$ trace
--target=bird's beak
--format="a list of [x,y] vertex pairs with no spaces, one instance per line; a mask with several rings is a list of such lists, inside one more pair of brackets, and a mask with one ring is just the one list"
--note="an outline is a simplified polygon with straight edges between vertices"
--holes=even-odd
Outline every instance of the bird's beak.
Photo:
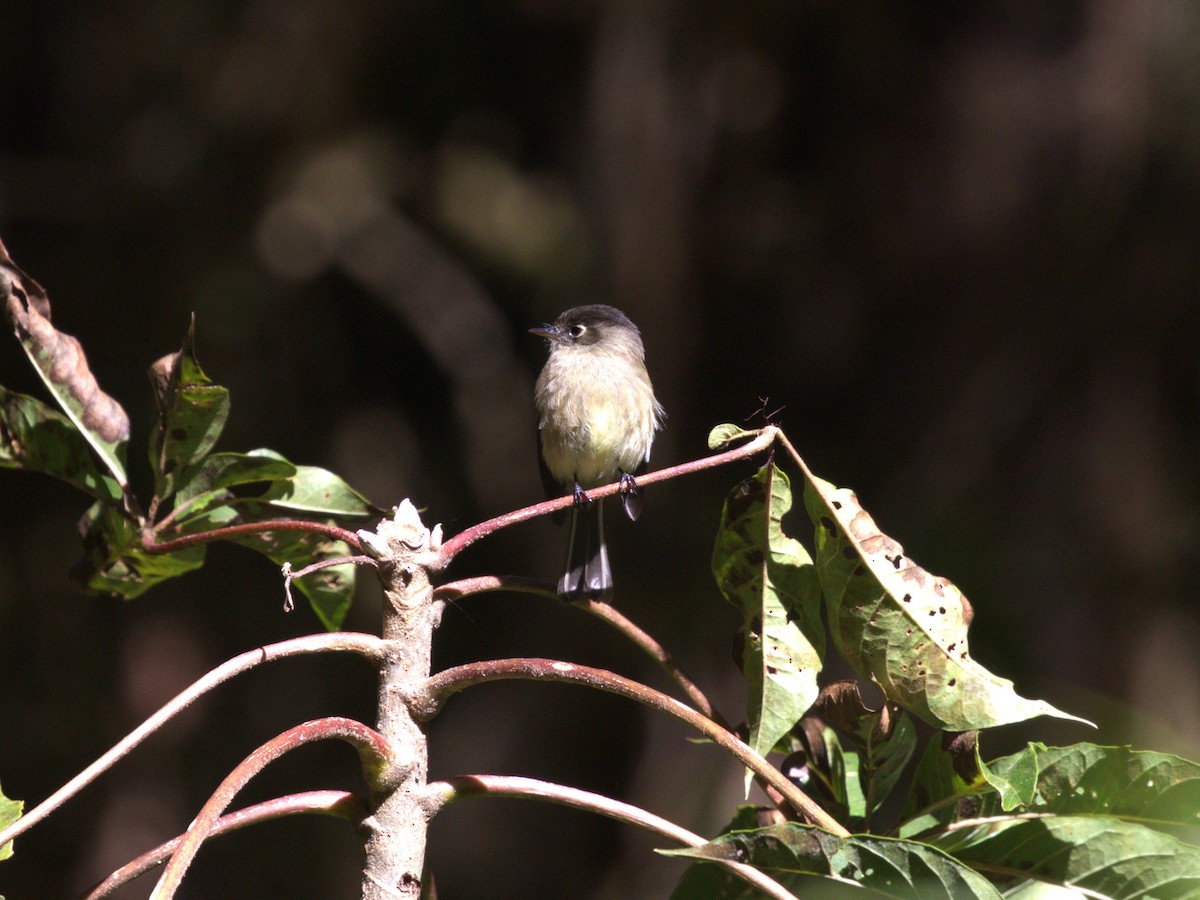
[[558,336],[558,332],[550,324],[538,327],[528,329],[529,333],[539,336],[548,340],[553,340]]

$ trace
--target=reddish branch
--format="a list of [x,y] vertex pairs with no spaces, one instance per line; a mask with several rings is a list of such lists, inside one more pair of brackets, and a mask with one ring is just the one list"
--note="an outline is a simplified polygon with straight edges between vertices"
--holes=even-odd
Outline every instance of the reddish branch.
[[143,531],[143,548],[146,552],[157,554],[168,553],[198,545],[245,535],[276,531],[294,531],[318,534],[344,542],[356,550],[362,550],[361,540],[356,534],[340,527],[319,522],[297,519],[280,519],[258,522],[244,523],[186,535],[170,540],[158,542],[150,530]]
[[[613,627],[657,663],[676,684],[699,711],[728,730],[728,726],[704,693],[679,666],[665,648],[650,635],[609,604],[600,601],[580,600],[571,604]],[[523,592],[557,599],[557,594],[553,586],[540,580],[516,576],[479,576],[445,584],[435,589],[434,599],[457,601],[472,594],[496,591]]]
[[[216,837],[255,824],[297,814],[318,814],[341,819],[354,824],[361,822],[367,815],[366,805],[360,797],[346,791],[336,790],[317,790],[290,795],[259,803],[220,817],[214,824],[209,836]],[[121,887],[160,865],[174,853],[182,841],[184,836],[179,836],[145,853],[115,871],[87,894],[85,900],[96,900],[108,896]]]
[[148,737],[206,693],[243,672],[272,661],[306,654],[324,652],[352,652],[378,663],[384,658],[385,645],[381,638],[373,635],[345,632],[311,635],[256,648],[231,659],[208,673],[171,700],[98,759],[10,826],[0,832],[0,847],[30,829],[114,765]]
[[827,831],[840,836],[847,836],[848,832],[815,802],[760,755],[727,730],[685,704],[642,684],[604,670],[555,660],[530,658],[484,661],[457,666],[431,676],[426,682],[423,694],[428,706],[414,711],[426,720],[433,717],[450,696],[470,686],[491,681],[514,679],[528,679],[584,685],[631,699],[672,715],[699,731],[739,760],[779,793],[798,814]]
[[269,763],[305,744],[320,740],[339,739],[351,744],[358,752],[368,781],[374,789],[378,786],[378,777],[393,763],[390,742],[375,730],[357,721],[338,717],[330,717],[305,723],[288,730],[260,746],[231,772],[212,795],[185,833],[155,887],[153,897],[165,900],[173,896],[201,845],[210,835],[220,815],[242,788]]
[[[437,568],[444,568],[461,551],[475,542],[503,528],[568,507],[574,502],[573,496],[568,495],[507,513],[468,528],[446,541],[441,547]],[[767,448],[776,440],[779,430],[776,426],[767,426],[761,430],[753,440],[731,450],[638,476],[638,484],[644,486],[710,468],[714,468],[736,460],[753,456]],[[621,489],[621,481],[588,490],[589,499],[599,499],[618,493]]]
[[[472,797],[505,797],[542,800],[606,816],[617,821],[643,828],[666,838],[691,847],[699,847],[706,843],[705,839],[669,821],[640,808],[599,794],[531,778],[477,774],[457,777],[448,781],[429,784],[430,791],[437,803],[435,814],[445,804]],[[716,860],[712,863],[723,866],[774,900],[796,900],[795,896],[776,881],[752,866],[732,860]]]

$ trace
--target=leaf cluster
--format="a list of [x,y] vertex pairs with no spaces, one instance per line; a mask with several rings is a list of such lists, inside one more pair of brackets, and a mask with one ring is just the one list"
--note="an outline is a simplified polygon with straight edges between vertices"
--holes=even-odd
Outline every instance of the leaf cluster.
[[[348,544],[308,525],[368,518],[381,512],[336,475],[324,469],[293,464],[274,451],[261,449],[243,453],[213,452],[230,414],[229,391],[206,376],[194,353],[194,319],[179,350],[156,361],[149,370],[156,414],[146,447],[154,485],[152,496],[144,506],[130,489],[126,472],[131,420],[121,405],[98,386],[79,341],[52,325],[50,302],[43,288],[14,264],[0,243],[0,292],[6,320],[55,404],[0,387],[0,468],[35,471],[61,479],[94,499],[78,523],[84,551],[71,573],[87,591],[132,599],[159,583],[202,566],[209,541],[223,539],[251,548],[280,565],[291,560],[318,561],[347,556]],[[327,629],[339,628],[354,595],[354,568],[349,564],[327,566],[296,582]]]
[[[771,460],[727,496],[713,556],[713,572],[723,595],[743,613],[739,658],[747,686],[747,742],[761,753],[786,753],[781,769],[855,834],[844,838],[744,806],[721,836],[704,846],[669,852],[701,860],[732,860],[753,865],[802,896],[839,896],[846,889],[893,897],[1028,897],[1053,888],[1068,896],[1200,896],[1200,765],[1164,754],[1083,743],[1060,749],[1032,743],[1021,752],[985,763],[979,754],[979,731],[1043,715],[1079,720],[1041,700],[1026,699],[969,655],[970,603],[948,579],[931,575],[906,556],[901,545],[880,530],[853,493],[816,477],[792,451],[803,476],[803,508],[812,526],[812,553],[782,528],[792,505],[791,480]],[[697,863],[672,895],[677,899],[750,896],[748,887],[723,868]],[[855,669],[859,679],[820,684],[819,676],[832,649]],[[718,446],[740,435],[734,426],[724,426],[711,436]],[[864,690],[880,697],[869,705]]]

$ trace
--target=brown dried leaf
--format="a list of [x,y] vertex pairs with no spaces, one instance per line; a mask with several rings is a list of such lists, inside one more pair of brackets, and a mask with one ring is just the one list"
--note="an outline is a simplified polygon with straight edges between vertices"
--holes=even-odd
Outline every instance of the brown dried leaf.
[[52,325],[50,304],[45,290],[13,263],[4,247],[0,243],[0,291],[5,311],[16,336],[59,405],[92,446],[121,485],[126,485],[123,457],[130,426],[127,414],[114,399],[102,391],[90,370],[80,342],[75,338],[58,330]]

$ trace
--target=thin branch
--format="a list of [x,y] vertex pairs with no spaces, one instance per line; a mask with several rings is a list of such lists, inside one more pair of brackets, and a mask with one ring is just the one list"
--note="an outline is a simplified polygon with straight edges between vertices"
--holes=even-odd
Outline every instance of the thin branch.
[[813,474],[801,456],[783,432],[779,430],[777,439],[785,448],[793,461],[809,481],[813,478]]
[[654,638],[609,604],[593,600],[580,600],[571,604],[580,608],[616,629],[656,662],[679,687],[695,707],[704,715],[728,731],[732,730],[705,694],[683,671],[668,652]]
[[[613,627],[656,662],[676,684],[699,711],[729,730],[729,726],[717,711],[702,690],[688,677],[665,649],[654,638],[609,604],[599,601],[585,600],[572,601],[571,605],[584,611]],[[480,576],[449,583],[434,589],[434,599],[456,601],[471,594],[495,591],[522,592],[557,599],[557,593],[554,586],[544,581],[517,576]]]
[[263,663],[299,655],[323,652],[354,652],[376,662],[383,659],[386,643],[378,636],[355,633],[332,633],[306,636],[258,648],[237,656],[211,671],[167,703],[103,755],[41,803],[0,833],[0,846],[30,829],[89,784],[167,722],[209,691],[236,676]]
[[[255,824],[297,814],[319,814],[341,819],[356,824],[362,821],[368,813],[364,800],[350,792],[337,790],[317,790],[290,795],[259,803],[220,817],[211,830],[210,837],[216,837]],[[160,865],[173,854],[183,839],[181,835],[145,853],[115,871],[86,895],[85,900],[98,900],[109,895],[121,887]]]
[[[467,528],[442,544],[439,554],[439,562],[434,568],[443,569],[460,552],[473,543],[503,528],[569,507],[575,501],[570,494],[510,512]],[[736,448],[685,463],[637,476],[638,485],[647,485],[718,466],[755,455],[771,446],[780,433],[776,426],[767,426],[758,432],[754,439]],[[618,493],[621,489],[621,482],[617,481],[605,486],[588,489],[588,497],[594,500]]]
[[328,717],[298,725],[266,742],[247,757],[222,781],[191,824],[173,853],[151,895],[151,900],[170,900],[176,893],[188,868],[205,840],[209,837],[220,815],[241,789],[268,764],[300,746],[319,740],[337,739],[350,743],[358,752],[366,773],[383,771],[392,761],[391,746],[387,739],[373,729],[357,721],[339,717]]
[[343,556],[324,559],[311,563],[298,570],[293,571],[290,562],[285,562],[280,569],[284,578],[285,596],[284,611],[291,613],[294,609],[294,600],[291,590],[292,582],[307,575],[324,568],[340,565],[367,565],[378,568],[379,563],[375,558],[365,555]]
[[848,836],[848,832],[815,802],[760,755],[727,730],[685,704],[663,693],[605,670],[555,660],[518,658],[470,663],[445,670],[432,676],[426,681],[423,700],[427,705],[418,711],[424,719],[432,718],[451,695],[470,686],[490,681],[512,679],[529,679],[585,685],[631,699],[672,715],[699,731],[760,776],[784,797],[794,810],[818,826],[838,836]]
[[362,543],[357,534],[339,527],[320,522],[297,519],[278,519],[256,522],[244,523],[186,535],[171,540],[159,542],[149,529],[143,530],[143,548],[147,553],[158,554],[169,553],[189,547],[248,534],[254,534],[272,531],[294,531],[318,534],[344,542],[356,550],[362,550]]
[[472,594],[502,591],[533,594],[550,598],[558,598],[554,586],[542,580],[521,576],[475,576],[437,586],[433,591],[433,599],[451,602],[456,602]]
[[[706,839],[641,808],[594,793],[526,777],[486,775],[469,775],[429,784],[431,796],[436,798],[438,809],[451,802],[472,797],[489,796],[544,800],[565,806],[599,814],[624,823],[641,827],[686,846],[697,847],[707,843]],[[729,860],[712,860],[714,864],[722,865],[744,880],[775,900],[796,900],[795,896],[773,879],[754,867]]]

